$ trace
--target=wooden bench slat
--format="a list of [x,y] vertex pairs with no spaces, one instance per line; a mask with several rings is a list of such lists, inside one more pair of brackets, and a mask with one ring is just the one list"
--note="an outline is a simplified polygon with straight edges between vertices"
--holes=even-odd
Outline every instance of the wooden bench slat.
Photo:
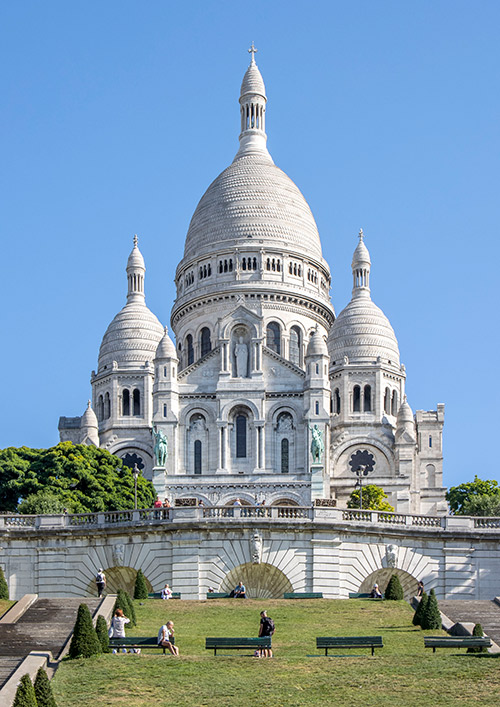
[[325,655],[328,655],[328,650],[332,648],[340,648],[344,649],[355,648],[361,648],[366,647],[371,649],[373,656],[375,648],[383,648],[383,641],[382,636],[358,636],[354,637],[316,637],[316,645],[317,649],[325,649]]
[[288,592],[283,595],[285,599],[316,599],[323,598],[323,592]]
[[450,648],[486,647],[491,647],[492,643],[489,637],[466,636],[460,637],[456,636],[436,637],[426,636],[428,637],[424,637],[424,647],[433,649],[434,654],[437,647]]
[[229,593],[217,592],[210,592],[206,594],[206,598],[208,599],[229,598],[231,598],[230,597]]
[[207,637],[205,648],[207,649],[214,650],[214,655],[216,655],[217,649],[223,648],[228,649],[241,649],[250,648],[254,650],[264,648],[271,648],[272,642],[271,636],[267,636],[265,637]]

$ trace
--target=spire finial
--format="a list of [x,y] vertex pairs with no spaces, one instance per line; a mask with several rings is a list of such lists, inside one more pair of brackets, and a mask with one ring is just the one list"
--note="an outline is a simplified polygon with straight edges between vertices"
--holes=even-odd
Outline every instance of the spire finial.
[[364,235],[363,230],[364,229],[360,228],[359,233],[359,237],[360,241],[363,241],[364,239]]
[[255,48],[254,43],[252,40],[251,48],[247,51],[252,54],[251,60],[251,64],[255,64],[255,54],[258,50]]
[[136,233],[133,238],[134,246],[134,247],[138,247],[138,237]]

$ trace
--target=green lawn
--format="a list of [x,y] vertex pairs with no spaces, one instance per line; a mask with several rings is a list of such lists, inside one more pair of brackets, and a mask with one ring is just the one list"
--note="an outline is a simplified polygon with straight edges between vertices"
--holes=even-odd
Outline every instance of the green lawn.
[[9,600],[4,600],[0,599],[0,619],[6,611],[13,605],[17,602]]
[[[413,612],[405,602],[374,602],[359,600],[216,600],[205,602],[148,600],[142,607],[137,601],[138,627],[129,631],[129,635],[156,635],[161,624],[168,619],[174,620],[181,657],[177,659],[154,651],[138,655],[107,655],[94,659],[63,662],[52,683],[59,707],[120,705],[134,707],[269,706],[273,707],[319,705],[396,707],[421,707],[425,705],[491,706],[500,703],[500,659],[488,655],[484,657],[441,648],[436,654],[423,648],[423,632],[411,624]],[[259,624],[259,613],[264,607],[277,624],[273,644],[275,659],[258,659],[232,652],[216,657],[204,648],[205,636],[256,636]],[[315,637],[323,635],[383,635],[384,646],[372,658],[368,649],[344,651],[345,657],[316,657]],[[425,635],[440,634],[436,630]]]

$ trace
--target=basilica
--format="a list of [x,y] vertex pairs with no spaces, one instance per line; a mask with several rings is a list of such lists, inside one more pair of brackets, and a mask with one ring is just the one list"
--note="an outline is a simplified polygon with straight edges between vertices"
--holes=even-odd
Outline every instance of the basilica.
[[171,311],[170,332],[147,307],[145,297],[145,265],[136,236],[127,264],[127,301],[103,334],[96,371],[91,373],[92,399],[82,417],[60,417],[60,440],[102,446],[151,479],[161,499],[168,498],[172,504],[202,502],[206,505],[249,504],[307,506],[312,503],[345,506],[355,486],[373,484],[382,487],[398,513],[446,514],[445,490],[442,484],[442,433],[445,405],[437,404],[437,410],[412,412],[405,395],[406,370],[400,359],[397,339],[387,317],[371,299],[370,280],[371,261],[362,230],[353,244],[351,302],[336,317],[330,297],[331,277],[312,212],[296,185],[275,164],[266,147],[266,90],[251,47],[251,62],[243,78],[239,99],[241,122],[239,148],[232,163],[210,185],[195,209],[185,240],[184,255],[175,273],[177,295]]

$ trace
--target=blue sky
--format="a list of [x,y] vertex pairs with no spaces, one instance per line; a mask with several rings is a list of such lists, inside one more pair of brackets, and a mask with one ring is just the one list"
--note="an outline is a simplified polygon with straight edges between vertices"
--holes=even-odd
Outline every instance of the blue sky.
[[497,467],[486,466],[479,451],[496,438],[499,385],[498,285],[495,271],[498,259],[500,116],[499,65],[500,4],[495,0],[347,1],[188,2],[75,1],[21,2],[0,5],[0,60],[2,67],[0,222],[3,250],[2,278],[0,447],[26,445],[45,448],[58,442],[58,416],[82,414],[91,391],[89,380],[106,327],[126,301],[125,264],[136,232],[146,261],[147,304],[167,325],[174,296],[173,280],[191,215],[207,186],[231,161],[237,149],[239,127],[238,90],[249,59],[247,49],[253,40],[268,93],[267,144],[275,161],[299,186],[313,210],[333,277],[332,299],[337,313],[349,302],[351,286],[350,262],[359,228],[363,227],[372,258],[372,297],[393,323],[407,371],[407,397],[414,411],[445,402],[445,484],[452,485],[480,476],[499,479]]

